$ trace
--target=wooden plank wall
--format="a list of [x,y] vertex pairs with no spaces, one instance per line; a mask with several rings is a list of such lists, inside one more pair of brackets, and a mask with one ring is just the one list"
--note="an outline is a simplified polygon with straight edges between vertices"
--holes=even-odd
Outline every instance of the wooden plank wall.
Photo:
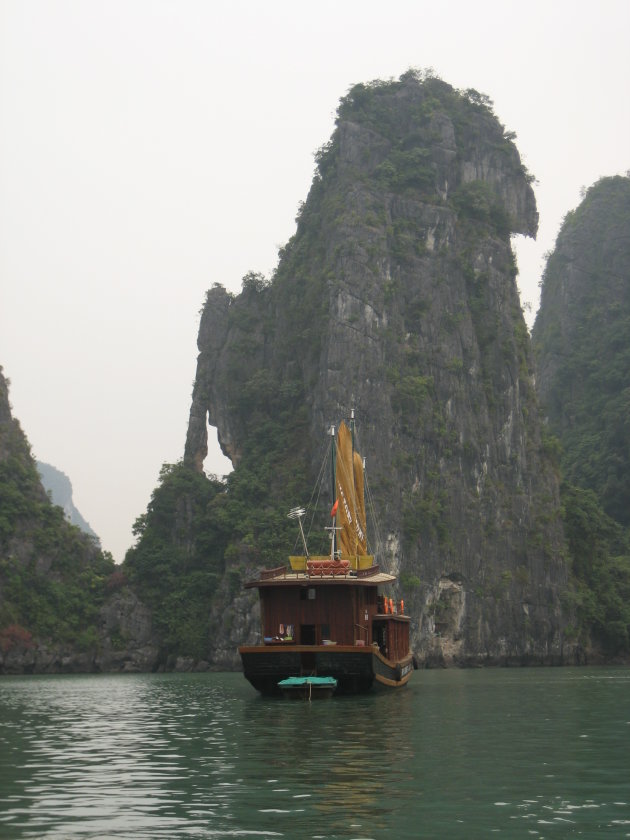
[[[358,625],[371,627],[371,619],[376,610],[377,587],[321,586],[314,585],[307,587],[282,587],[261,589],[261,608],[264,637],[278,636],[280,625],[294,625],[294,642],[300,643],[300,625],[314,625],[316,629],[316,644],[322,644],[322,626],[328,626],[329,630],[328,638],[340,644],[354,644],[356,639],[366,640],[366,633]],[[300,594],[301,590],[307,593],[312,588],[315,592],[315,599],[301,598]],[[371,643],[371,632],[368,632],[367,644]],[[368,612],[368,622],[364,621],[366,608]]]
[[388,633],[389,641],[388,643],[390,658],[397,660],[402,658],[408,654],[409,650],[409,623],[391,620],[388,624]]

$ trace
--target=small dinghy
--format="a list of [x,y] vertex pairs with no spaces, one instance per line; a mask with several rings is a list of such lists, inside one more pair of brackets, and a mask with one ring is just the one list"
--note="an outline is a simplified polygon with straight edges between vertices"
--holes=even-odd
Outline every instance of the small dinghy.
[[337,686],[337,680],[332,677],[307,676],[305,677],[291,677],[278,682],[278,686],[282,692],[284,696],[294,699],[314,699],[327,698],[331,697]]

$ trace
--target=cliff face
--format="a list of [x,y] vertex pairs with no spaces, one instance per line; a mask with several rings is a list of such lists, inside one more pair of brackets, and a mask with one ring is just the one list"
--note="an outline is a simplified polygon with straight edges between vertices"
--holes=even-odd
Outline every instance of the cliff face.
[[[386,546],[381,565],[400,575],[400,590],[414,618],[413,647],[427,662],[558,661],[567,653],[560,596],[567,584],[556,477],[543,455],[529,343],[515,283],[516,268],[510,245],[511,233],[536,234],[537,218],[534,195],[512,139],[495,118],[486,99],[472,90],[461,94],[437,79],[422,80],[410,72],[396,82],[355,86],[341,103],[334,137],[317,155],[318,169],[294,236],[281,253],[278,269],[271,282],[249,274],[237,298],[218,286],[209,291],[199,330],[199,357],[184,462],[199,471],[207,450],[207,421],[217,427],[221,446],[238,470],[256,471],[251,442],[267,424],[298,427],[302,434],[259,479],[261,507],[284,488],[293,467],[314,480],[327,427],[355,410]],[[239,617],[244,640],[256,637],[257,621],[255,615]]]
[[567,214],[545,271],[540,308],[533,331],[533,339],[538,361],[538,389],[552,430],[561,439],[563,450],[563,470],[567,480],[596,494],[607,514],[626,527],[630,524],[630,435],[628,421],[630,410],[629,372],[630,366],[630,177],[603,178],[589,190],[578,208]]

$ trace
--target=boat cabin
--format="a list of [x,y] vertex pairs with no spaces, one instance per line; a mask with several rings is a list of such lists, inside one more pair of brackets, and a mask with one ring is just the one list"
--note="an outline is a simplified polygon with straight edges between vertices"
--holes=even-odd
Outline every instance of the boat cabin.
[[404,603],[395,604],[381,593],[381,588],[395,580],[394,576],[381,572],[376,565],[368,569],[355,571],[347,567],[344,574],[331,574],[328,568],[321,574],[314,574],[312,568],[302,573],[290,571],[285,567],[264,571],[258,580],[251,582],[246,586],[259,589],[261,616],[261,634],[265,645],[331,646],[376,646],[385,658],[396,661],[409,653],[409,618],[403,614]]

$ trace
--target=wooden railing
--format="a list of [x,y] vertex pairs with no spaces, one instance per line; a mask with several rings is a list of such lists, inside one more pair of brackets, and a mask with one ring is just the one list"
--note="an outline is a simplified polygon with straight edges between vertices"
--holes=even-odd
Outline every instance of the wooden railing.
[[364,569],[358,569],[355,575],[359,578],[368,577],[375,575],[379,572],[379,566],[376,564],[372,566]]
[[286,566],[281,566],[271,569],[263,569],[260,573],[260,579],[263,580],[271,579],[280,576],[285,576],[287,571]]

